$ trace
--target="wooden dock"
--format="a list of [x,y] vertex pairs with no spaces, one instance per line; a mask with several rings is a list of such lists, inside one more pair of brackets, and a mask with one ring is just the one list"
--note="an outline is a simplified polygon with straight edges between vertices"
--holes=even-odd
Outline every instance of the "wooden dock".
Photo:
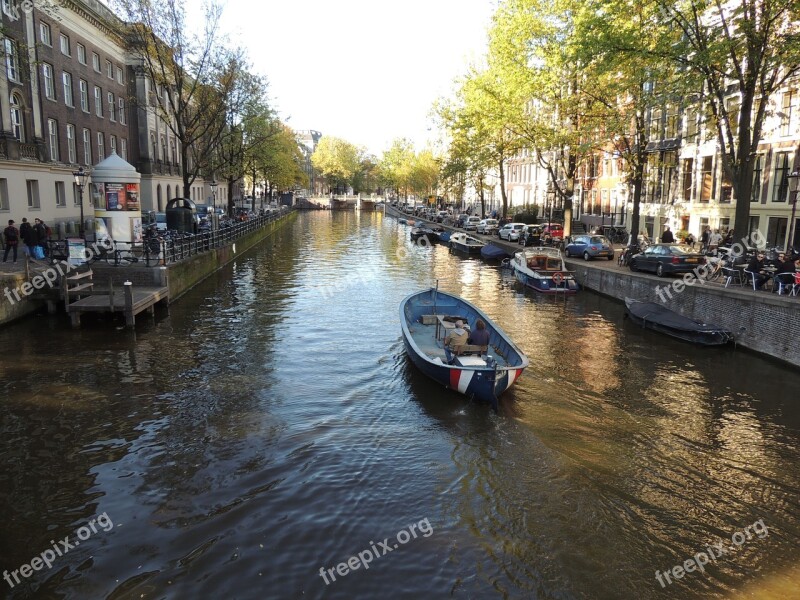
[[87,293],[80,291],[81,298],[73,302],[65,301],[66,310],[70,316],[73,327],[79,327],[81,314],[88,312],[119,312],[124,313],[127,327],[134,327],[136,315],[144,311],[153,311],[156,304],[168,302],[169,292],[168,287],[136,287],[127,283],[120,288],[101,291],[95,290]]

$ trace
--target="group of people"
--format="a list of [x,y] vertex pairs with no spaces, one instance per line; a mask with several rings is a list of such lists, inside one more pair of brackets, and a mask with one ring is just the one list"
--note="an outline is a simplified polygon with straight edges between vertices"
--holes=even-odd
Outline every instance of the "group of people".
[[32,258],[42,258],[48,255],[47,243],[51,234],[50,228],[40,219],[36,218],[33,226],[28,222],[27,218],[23,218],[19,230],[15,225],[15,221],[11,218],[3,232],[5,247],[3,262],[7,262],[10,252],[15,263],[18,258],[18,247],[20,240],[24,244],[23,249],[26,255]]
[[449,332],[445,338],[444,343],[444,349],[448,363],[452,363],[454,356],[459,354],[462,347],[466,345],[473,345],[477,346],[488,347],[490,335],[483,320],[479,318],[476,322],[476,330],[470,333],[466,328],[462,320],[456,320],[454,329]]
[[749,262],[746,270],[749,271],[754,279],[755,289],[760,290],[770,279],[774,279],[786,285],[790,285],[796,283],[796,274],[800,272],[800,258],[793,260],[787,257],[785,253],[781,252],[778,255],[777,260],[771,261],[772,271],[768,270],[768,265],[764,251],[759,251]]
[[[713,231],[707,225],[704,229],[700,237],[701,253],[713,251],[722,246],[729,246],[733,243],[734,233],[733,229],[728,230],[725,236],[720,233],[719,229]],[[672,244],[676,243],[674,234],[667,225],[661,236],[661,243],[668,244]],[[692,251],[697,241],[693,234],[689,233],[682,239],[682,243],[688,246]],[[642,231],[639,237],[639,241],[649,243],[649,239],[646,232]]]

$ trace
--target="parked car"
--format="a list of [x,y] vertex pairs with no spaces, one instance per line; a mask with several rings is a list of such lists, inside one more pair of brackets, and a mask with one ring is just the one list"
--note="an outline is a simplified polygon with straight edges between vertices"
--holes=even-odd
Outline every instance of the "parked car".
[[606,237],[601,235],[579,234],[572,237],[571,241],[565,248],[564,252],[567,257],[574,256],[583,256],[584,260],[588,260],[599,257],[605,257],[609,260],[613,260],[614,256],[614,250],[612,244]]
[[523,229],[527,225],[524,223],[508,223],[499,229],[498,233],[499,239],[504,239],[510,241],[518,241],[520,235]]
[[155,223],[158,231],[162,232],[167,230],[167,220],[165,212],[155,212]]
[[531,224],[525,226],[519,236],[518,243],[524,246],[538,246],[541,242],[541,232],[542,226],[540,225]]
[[437,214],[436,221],[440,223],[441,223],[445,220],[444,219],[448,217],[449,213],[445,210],[439,210]]
[[562,239],[564,235],[563,225],[558,223],[547,223],[542,225],[542,237],[547,237],[548,236],[555,239]]
[[684,273],[691,272],[706,262],[705,256],[699,253],[692,252],[679,245],[667,244],[655,244],[646,248],[644,252],[634,255],[630,260],[629,265],[632,271],[651,271],[660,277],[668,273]]
[[476,216],[469,216],[464,223],[463,228],[468,231],[472,230],[476,230],[477,226],[481,221],[480,217]]
[[456,220],[456,226],[462,228],[464,227],[464,225],[469,217],[469,215],[465,213],[461,213],[463,214],[459,214]]
[[476,228],[476,232],[482,234],[490,235],[496,232],[498,228],[497,220],[492,218],[488,218],[480,221]]

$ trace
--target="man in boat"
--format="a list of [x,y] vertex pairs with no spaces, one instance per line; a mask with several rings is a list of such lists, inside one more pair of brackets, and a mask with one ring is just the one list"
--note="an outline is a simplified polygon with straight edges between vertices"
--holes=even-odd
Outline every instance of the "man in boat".
[[464,328],[463,320],[456,320],[454,329],[448,333],[444,340],[444,348],[448,364],[452,362],[455,355],[459,355],[459,349],[467,344],[469,335]]

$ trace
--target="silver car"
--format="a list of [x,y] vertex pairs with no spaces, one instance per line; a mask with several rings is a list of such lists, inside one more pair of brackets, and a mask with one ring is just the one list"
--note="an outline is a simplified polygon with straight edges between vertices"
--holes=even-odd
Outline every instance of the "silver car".
[[522,231],[525,226],[525,223],[509,223],[500,228],[498,235],[501,239],[504,239],[510,241],[518,241],[520,235]]

